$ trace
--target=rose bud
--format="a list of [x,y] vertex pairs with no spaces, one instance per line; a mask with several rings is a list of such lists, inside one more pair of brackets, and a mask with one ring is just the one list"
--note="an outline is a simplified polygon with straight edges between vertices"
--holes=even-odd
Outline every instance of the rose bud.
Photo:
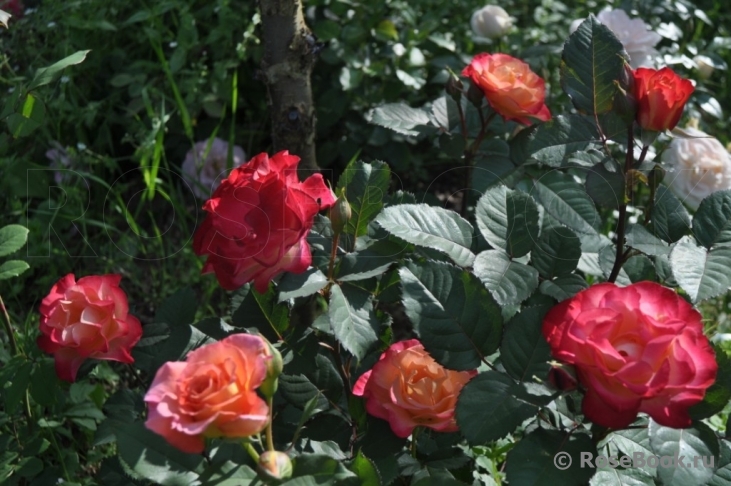
[[479,36],[490,39],[494,39],[502,36],[508,33],[512,26],[512,19],[504,9],[495,5],[488,5],[474,12],[471,18],[470,24],[473,32]]
[[352,216],[352,209],[343,192],[337,199],[334,205],[330,209],[330,219],[332,228],[335,234],[340,234],[346,227]]
[[286,453],[277,451],[266,451],[261,454],[257,468],[258,475],[265,481],[278,481],[291,477],[293,470],[292,462]]
[[639,68],[634,71],[634,78],[635,82],[634,95],[638,104],[637,121],[642,129],[654,131],[661,131],[674,128],[679,121],[686,103],[694,90],[693,84],[688,80],[680,77],[667,66],[659,70],[644,68]]

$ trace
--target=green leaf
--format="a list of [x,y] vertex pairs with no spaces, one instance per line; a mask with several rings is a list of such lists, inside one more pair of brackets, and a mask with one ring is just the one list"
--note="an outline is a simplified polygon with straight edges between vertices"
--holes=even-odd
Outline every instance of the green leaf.
[[372,247],[361,251],[350,253],[342,256],[337,267],[336,274],[336,280],[342,282],[364,280],[385,273],[396,260],[398,255],[383,255],[375,251],[374,252]]
[[644,226],[638,224],[634,224],[629,226],[625,236],[626,245],[650,256],[667,255],[670,251],[669,245],[664,241],[651,234]]
[[551,367],[548,363],[551,359],[551,350],[542,333],[543,318],[550,307],[545,305],[523,308],[521,312],[512,318],[506,325],[500,350],[502,364],[511,376],[521,382],[532,381],[546,381]]
[[354,161],[346,167],[338,182],[337,193],[344,189],[346,197],[351,207],[352,215],[345,228],[345,233],[357,236],[362,236],[368,234],[368,224],[381,210],[390,184],[391,172],[387,164],[379,161],[375,161],[369,164],[361,161]]
[[198,304],[197,297],[194,291],[190,287],[186,287],[179,290],[169,297],[165,299],[155,313],[154,323],[166,323],[172,326],[190,324],[194,322]]
[[613,209],[617,209],[624,199],[624,186],[625,184],[624,175],[618,167],[613,171],[608,170],[605,163],[598,163],[587,172],[585,184],[586,191],[594,201],[598,205]]
[[426,111],[419,109],[412,108],[404,103],[391,103],[377,107],[369,112],[366,117],[369,122],[395,131],[402,134],[412,136],[416,136],[420,134],[420,130],[415,130],[417,127],[429,125],[430,119]]
[[707,462],[718,463],[720,452],[719,442],[715,434],[708,426],[701,422],[694,423],[692,428],[679,429],[662,426],[651,420],[648,429],[652,449],[657,456],[684,456],[683,462],[684,466],[658,467],[658,476],[664,486],[685,486],[693,484],[704,484],[712,478],[714,473],[714,466],[706,467],[701,458],[706,458]]
[[[479,374],[468,382],[459,394],[455,415],[460,430],[470,444],[475,445],[485,444],[499,439],[514,431],[526,419],[537,413],[538,407],[517,398],[521,392],[519,385],[506,375],[495,371],[488,371]],[[559,483],[544,483],[548,484],[561,484]]]
[[731,359],[723,350],[718,347],[714,346],[715,355],[718,366],[718,371],[716,376],[716,380],[711,387],[707,389],[702,402],[690,407],[689,414],[693,420],[700,420],[708,418],[722,411],[731,399]]
[[544,280],[539,287],[540,292],[553,298],[560,302],[573,296],[580,291],[588,288],[589,286],[585,279],[579,275],[575,274],[569,274],[557,278],[553,280]]
[[44,104],[31,94],[27,94],[20,111],[12,114],[6,118],[6,123],[9,131],[14,138],[26,137],[38,128],[43,125],[45,118],[45,108]]
[[[340,484],[338,481],[357,479],[356,474],[346,468],[341,462],[326,455],[314,454],[309,454],[305,453],[296,456],[292,461],[294,466],[293,479],[281,484],[283,485],[308,484]],[[313,478],[315,482],[297,482],[295,479],[308,476]]]
[[625,64],[630,61],[622,44],[611,30],[600,22],[591,14],[569,38],[565,43],[560,67],[562,88],[568,95],[579,112],[592,115],[605,113],[612,109],[614,98],[618,90],[616,83],[620,78]]
[[90,50],[79,51],[59,61],[48,67],[38,69],[34,77],[26,90],[30,91],[44,85],[51,83],[56,75],[57,75],[64,69],[69,66],[78,64],[84,61]]
[[541,277],[548,279],[569,274],[575,269],[581,256],[581,242],[574,232],[565,227],[558,226],[547,229],[541,235],[531,253],[531,262],[534,268],[540,273]]
[[718,247],[709,251],[702,247],[697,246],[691,237],[685,236],[674,247],[669,256],[673,275],[679,286],[690,296],[691,300],[695,303],[720,295],[727,291],[731,285],[731,274],[729,270],[731,266],[731,247]]
[[530,252],[539,234],[538,211],[536,204],[527,194],[509,189],[502,184],[486,191],[478,201],[476,209],[477,225],[488,243],[495,248],[503,249],[513,258],[523,256]]
[[657,281],[657,275],[654,263],[646,255],[634,255],[627,260],[622,266],[622,269],[632,283],[643,281]]
[[670,243],[674,242],[678,240],[687,233],[690,226],[690,217],[687,211],[680,201],[665,186],[659,185],[655,195],[654,205],[651,214],[651,219],[649,229],[651,233]]
[[476,256],[470,251],[473,235],[473,229],[469,222],[462,218],[457,213],[442,208],[429,206],[425,204],[406,204],[386,208],[376,217],[376,222],[392,234],[410,243],[438,250],[445,253],[460,266],[467,267],[471,266]]
[[641,469],[626,469],[609,467],[608,469],[599,469],[591,479],[590,486],[648,486],[656,484],[654,476]]
[[25,227],[17,224],[12,224],[0,228],[0,257],[5,256],[19,250],[26,243],[29,230]]
[[518,262],[511,261],[507,254],[501,250],[487,250],[480,253],[475,260],[473,272],[490,291],[495,299],[501,306],[505,306],[518,304],[529,297],[538,286],[538,271],[534,268]]
[[316,268],[311,267],[301,274],[286,273],[279,282],[277,288],[279,292],[278,302],[282,302],[293,298],[309,296],[317,292],[326,286],[328,282],[327,278],[321,271]]
[[9,260],[0,265],[0,280],[4,280],[10,278],[15,277],[21,274],[31,267],[24,261],[18,260]]
[[459,370],[471,370],[477,368],[483,358],[495,352],[500,344],[502,325],[501,310],[489,293],[474,275],[451,265],[440,262],[429,262],[419,265],[411,263],[399,270],[405,311],[427,351],[440,363],[450,369]]
[[328,401],[313,383],[303,375],[296,375],[282,374],[279,378],[279,389],[285,399],[298,408],[303,409],[307,406],[310,401],[315,400],[315,407],[321,410],[329,409]]
[[731,486],[731,443],[726,440],[721,440],[720,453],[720,458],[718,462],[718,466],[712,478],[707,484],[710,486]]
[[499,183],[506,183],[506,179],[510,178],[517,170],[517,166],[513,163],[510,157],[510,147],[505,141],[498,139],[488,139],[482,143],[474,159],[474,165],[472,170],[471,183],[471,187],[477,194],[482,194],[491,187]]
[[699,243],[709,249],[715,246],[731,246],[731,190],[716,191],[702,200],[693,218],[693,233]]
[[277,341],[289,326],[289,307],[284,303],[280,303],[272,285],[265,294],[260,294],[253,289],[250,284],[246,284],[235,292],[231,300],[232,316],[232,324],[237,327],[255,328],[263,335],[272,341]]
[[373,308],[373,296],[367,292],[354,287],[342,287],[335,283],[330,290],[329,315],[330,325],[337,340],[342,343],[345,348],[359,360],[363,358],[369,349],[378,339],[377,331],[380,325]]
[[[599,250],[599,265],[602,270],[604,278],[608,278],[610,276],[617,257],[616,254],[616,245],[611,244]],[[623,265],[620,269],[615,282],[619,285],[625,286],[631,284],[632,282]]]
[[0,389],[5,406],[4,409],[7,414],[12,415],[20,404],[30,384],[30,379],[33,368],[33,364],[24,357],[20,356],[14,357],[0,369]]
[[588,435],[581,433],[571,433],[555,430],[548,430],[539,428],[522,438],[513,449],[507,453],[505,472],[510,485],[545,485],[578,486],[586,484],[596,471],[595,467],[582,467],[581,458],[582,454],[590,453],[595,458],[597,454],[596,448]]
[[130,423],[112,420],[114,431],[117,440],[117,452],[119,456],[133,471],[146,479],[165,486],[188,486],[192,484],[198,484],[199,475],[204,465],[204,456],[197,454],[185,454],[167,443],[165,439],[149,430],[142,423]]
[[535,180],[532,195],[541,203],[549,214],[577,233],[596,234],[601,219],[593,202],[582,186],[573,179],[570,175],[554,170]]
[[566,165],[568,160],[575,152],[588,150],[595,147],[600,141],[599,135],[593,123],[579,115],[559,115],[545,122],[539,123],[528,129],[522,131],[511,140],[510,144],[512,161],[519,166],[531,159],[552,167],[562,167]]
[[376,467],[373,462],[359,451],[352,463],[351,468],[358,477],[362,486],[380,486],[381,484],[380,476]]

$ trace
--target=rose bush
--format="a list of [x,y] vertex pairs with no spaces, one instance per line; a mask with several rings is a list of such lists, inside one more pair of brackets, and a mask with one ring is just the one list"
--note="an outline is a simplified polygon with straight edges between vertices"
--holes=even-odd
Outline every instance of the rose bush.
[[658,131],[675,128],[681,116],[686,103],[694,91],[694,87],[692,82],[679,76],[667,66],[659,70],[644,68],[638,68],[633,72],[634,82],[634,95],[638,104],[637,121],[643,129]]
[[487,5],[482,8],[474,12],[471,18],[470,25],[473,32],[478,35],[490,39],[494,39],[503,36],[509,32],[513,24],[512,18],[502,7],[495,5]]
[[252,280],[259,293],[265,292],[271,280],[282,272],[302,273],[311,264],[311,253],[305,238],[312,226],[314,217],[320,210],[328,208],[334,204],[336,198],[318,173],[299,183],[296,169],[300,158],[283,151],[271,157],[264,153],[257,155],[245,164],[233,170],[203,207],[209,214],[195,234],[194,247],[196,254],[208,256],[202,273],[214,272],[221,286],[228,290],[233,290]]
[[139,319],[129,313],[127,296],[119,286],[122,277],[118,275],[95,275],[83,277],[76,282],[74,274],[68,274],[57,282],[41,303],[40,335],[37,340],[37,344],[43,351],[54,355],[57,374],[61,379],[74,382],[80,365],[87,359],[111,360],[126,363],[134,363],[130,350],[140,340],[142,329]]
[[430,356],[418,340],[413,339],[394,343],[383,353],[373,368],[360,376],[353,389],[353,395],[365,397],[366,409],[371,415],[388,421],[394,433],[400,437],[408,437],[415,427],[422,426],[443,432],[458,431],[454,416],[456,403],[460,390],[475,375],[477,371],[455,371],[445,369]]
[[672,130],[675,137],[662,154],[661,159],[668,170],[664,181],[677,197],[692,209],[697,209],[701,201],[713,192],[720,190],[731,189],[731,155],[719,140],[697,129],[690,128]]
[[462,75],[469,77],[474,84],[482,91],[493,109],[507,120],[515,120],[527,126],[533,120],[547,121],[552,117],[545,103],[545,81],[532,71],[527,63],[506,54],[494,54],[482,53],[475,56],[467,67],[462,71]]
[[221,437],[242,438],[259,433],[269,422],[269,410],[265,401],[257,395],[256,390],[266,378],[268,362],[271,358],[268,345],[260,336],[245,334],[235,334],[217,342],[199,348],[189,353],[184,362],[167,362],[158,370],[151,386],[144,399],[148,407],[147,427],[165,438],[171,444],[184,452],[197,453],[204,451],[205,438]]
[[[181,167],[184,178],[191,186],[196,196],[202,199],[207,199],[220,184],[227,170],[227,160],[229,144],[225,141],[216,137],[209,144],[209,140],[204,140],[196,143],[193,148],[186,155]],[[232,150],[233,155],[232,168],[240,166],[247,158],[242,147],[235,145]]]
[[653,282],[641,282],[621,288],[612,283],[597,284],[560,303],[549,311],[543,322],[543,332],[555,358],[575,366],[579,381],[587,388],[582,409],[588,419],[605,427],[620,428],[628,426],[640,412],[646,413],[662,425],[679,428],[690,426],[689,407],[700,402],[715,379],[717,368],[714,352],[703,333],[702,316],[674,291]]

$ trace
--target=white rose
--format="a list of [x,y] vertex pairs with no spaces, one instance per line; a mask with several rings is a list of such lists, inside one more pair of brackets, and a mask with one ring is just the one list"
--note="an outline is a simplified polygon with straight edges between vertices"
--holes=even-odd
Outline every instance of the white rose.
[[[658,52],[653,48],[661,39],[660,35],[650,30],[649,26],[640,19],[631,19],[624,10],[620,9],[604,10],[597,15],[597,19],[612,31],[623,45],[630,58],[630,63],[633,69],[644,66],[650,66],[652,59]],[[575,31],[584,19],[578,19],[573,21],[570,27],[570,34]]]
[[512,26],[512,19],[504,9],[498,6],[492,5],[487,5],[481,9],[474,12],[471,18],[470,24],[473,32],[479,36],[492,39],[500,37],[506,34]]
[[696,65],[698,72],[700,78],[704,80],[708,79],[714,71],[715,67],[713,61],[709,57],[701,55],[696,55],[693,59]]
[[[222,180],[226,178],[228,174],[227,165],[228,143],[222,139],[214,138],[207,156],[206,151],[208,140],[204,140],[195,144],[193,149],[188,152],[182,165],[183,178],[190,184],[196,196],[202,199],[208,199],[212,193],[218,186]],[[233,168],[242,164],[246,158],[244,151],[240,146],[233,146]]]
[[692,209],[696,209],[704,198],[717,190],[731,189],[731,155],[717,139],[699,130],[692,128],[676,129],[671,132],[676,136],[663,153],[661,159],[667,170],[664,182],[676,196]]

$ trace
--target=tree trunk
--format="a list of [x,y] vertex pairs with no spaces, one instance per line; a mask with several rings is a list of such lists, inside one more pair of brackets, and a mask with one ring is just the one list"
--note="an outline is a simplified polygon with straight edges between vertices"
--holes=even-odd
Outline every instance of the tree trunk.
[[259,0],[263,32],[264,56],[262,62],[262,77],[268,91],[272,126],[273,143],[275,151],[286,150],[302,158],[298,172],[301,180],[319,169],[316,162],[315,141],[315,129],[316,119],[312,96],[310,77],[316,53],[319,48],[315,38],[305,23],[302,6],[302,0]]

